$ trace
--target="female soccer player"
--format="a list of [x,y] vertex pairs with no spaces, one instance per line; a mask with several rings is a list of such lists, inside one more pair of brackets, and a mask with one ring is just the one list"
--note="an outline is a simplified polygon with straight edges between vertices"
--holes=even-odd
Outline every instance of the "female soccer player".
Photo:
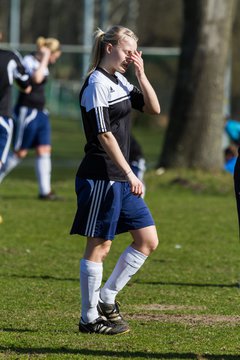
[[[12,137],[13,126],[12,115],[11,99],[12,93],[11,95],[12,86],[15,79],[17,85],[24,91],[29,92],[31,91],[30,81],[29,77],[26,73],[25,69],[18,54],[15,52],[8,50],[4,50],[0,49],[0,116],[0,169],[5,162],[7,158]],[[2,33],[0,31],[0,41],[2,37]]]
[[[79,167],[76,178],[76,190],[78,206],[70,234],[79,234],[87,237],[85,252],[80,262],[80,275],[82,306],[79,327],[80,332],[114,335],[129,331],[129,327],[120,314],[118,304],[115,299],[118,293],[143,264],[152,251],[156,249],[159,241],[153,219],[149,210],[141,196],[143,191],[143,184],[134,174],[128,162],[130,139],[130,114],[132,108],[151,114],[160,114],[160,107],[157,97],[144,72],[144,65],[141,52],[137,50],[137,37],[131,30],[120,26],[114,26],[105,33],[99,29],[95,32],[95,39],[92,51],[92,64],[85,82],[80,93],[80,104],[83,122],[87,143],[85,147],[85,155]],[[110,277],[101,289],[103,262],[109,252],[114,235],[129,231],[133,240],[120,257]],[[123,75],[132,63],[134,67],[140,90],[128,82]]]
[[38,181],[39,191],[39,198],[45,200],[55,200],[56,196],[51,190],[51,132],[48,112],[45,108],[45,86],[49,73],[48,64],[54,64],[61,55],[60,44],[58,40],[54,38],[47,38],[39,37],[36,42],[37,47],[37,51],[24,57],[23,63],[31,78],[32,90],[30,94],[19,93],[19,95],[15,111],[16,129],[14,139],[14,153],[8,155],[7,161],[0,173],[0,181],[15,167],[19,164],[22,159],[26,157],[29,149],[36,148],[36,173]]

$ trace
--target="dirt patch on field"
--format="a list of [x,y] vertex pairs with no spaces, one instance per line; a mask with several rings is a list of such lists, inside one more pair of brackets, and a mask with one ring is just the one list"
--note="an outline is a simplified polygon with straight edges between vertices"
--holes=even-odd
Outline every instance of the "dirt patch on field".
[[148,304],[146,305],[140,305],[134,306],[135,309],[147,311],[155,311],[153,310],[160,311],[168,311],[185,310],[204,310],[207,308],[203,306],[195,306],[177,305],[172,305],[154,304]]
[[[240,316],[215,315],[201,314],[164,314],[156,313],[156,311],[197,311],[206,309],[205,307],[197,306],[171,305],[150,304],[148,305],[141,305],[134,307],[137,310],[141,310],[145,313],[140,314],[136,314],[128,315],[128,318],[141,321],[155,321],[167,323],[181,323],[189,325],[221,325],[227,326],[240,325]],[[154,314],[149,312],[154,311]]]

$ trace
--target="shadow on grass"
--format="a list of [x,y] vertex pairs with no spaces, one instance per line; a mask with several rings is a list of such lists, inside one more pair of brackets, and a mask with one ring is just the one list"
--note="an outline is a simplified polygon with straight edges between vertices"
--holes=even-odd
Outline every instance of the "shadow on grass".
[[116,358],[121,358],[125,359],[129,358],[134,359],[134,358],[153,359],[200,359],[200,355],[203,360],[240,360],[240,356],[236,355],[228,354],[210,354],[206,355],[202,354],[186,353],[180,353],[170,352],[166,353],[152,352],[144,352],[138,351],[134,352],[120,351],[104,351],[100,350],[78,349],[69,349],[64,347],[55,349],[49,348],[32,348],[8,347],[0,346],[0,351],[10,351],[14,352],[18,354],[37,354],[44,355],[49,354],[70,355],[74,355],[95,356],[98,358],[105,356]]
[[[160,286],[158,285],[165,286],[175,286],[204,287],[208,287],[227,288],[239,288],[240,284],[238,283],[222,284],[214,284],[198,283],[194,283],[172,282],[150,282],[138,280],[131,282],[131,284],[155,285]],[[79,282],[79,278],[65,278],[57,277],[49,275],[17,275],[19,274],[6,275],[2,274],[0,277],[5,278],[11,278],[32,279],[62,281],[75,281]]]
[[199,287],[210,287],[229,288],[238,288],[240,287],[239,283],[221,284],[215,284],[197,283],[192,283],[174,282],[150,282],[138,280],[136,280],[135,283],[140,284],[144,284],[144,285],[148,284],[151,285],[155,285],[160,286],[158,285],[167,286],[171,285],[176,286],[182,286]]
[[33,196],[28,194],[16,194],[10,195],[2,194],[0,196],[2,201],[3,200],[38,200],[37,195],[34,197],[34,194]]
[[8,201],[9,200],[27,200],[39,202],[44,203],[56,203],[54,204],[61,202],[71,202],[75,200],[75,198],[74,196],[70,197],[71,196],[66,197],[65,195],[63,196],[61,196],[60,194],[59,199],[53,200],[44,200],[40,199],[39,201],[38,195],[34,196],[34,195],[23,194],[17,195],[19,194],[9,195],[5,195],[1,194],[0,196],[2,200]]
[[37,330],[26,329],[22,329],[8,328],[2,328],[1,327],[0,332],[15,332],[19,333],[32,332],[37,332]]
[[21,275],[13,274],[11,275],[0,275],[0,277],[5,278],[11,278],[28,279],[33,279],[46,280],[63,281],[70,281],[79,282],[79,278],[62,278],[49,275]]

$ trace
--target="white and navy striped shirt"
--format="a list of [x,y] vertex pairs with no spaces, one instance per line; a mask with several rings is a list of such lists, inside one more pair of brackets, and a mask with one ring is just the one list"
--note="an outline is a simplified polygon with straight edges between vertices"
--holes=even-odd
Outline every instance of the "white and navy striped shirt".
[[121,181],[126,181],[125,176],[111,160],[102,147],[97,137],[100,134],[106,132],[112,132],[116,139],[123,154],[127,161],[129,157],[130,134],[131,120],[130,116],[132,108],[142,111],[144,104],[144,100],[141,91],[127,81],[123,75],[117,72],[113,75],[98,67],[86,80],[81,90],[79,98],[83,124],[87,143],[85,147],[85,156],[78,169],[77,176],[81,178]]
[[[32,87],[32,91],[28,94],[21,92],[19,92],[19,96],[17,102],[17,106],[24,106],[30,108],[34,108],[41,111],[44,109],[46,100],[45,99],[45,87],[47,79],[49,75],[49,70],[47,67],[44,72],[44,78],[42,82],[40,83],[35,83],[33,80],[31,83]],[[40,60],[36,58],[37,54],[38,53],[27,54],[23,59],[23,63],[25,68],[27,72],[31,78],[35,72],[40,66]]]
[[11,102],[12,98],[11,91],[14,79],[20,87],[24,89],[28,87],[30,83],[29,75],[27,74],[21,61],[20,55],[18,53],[8,50],[4,50],[0,49],[0,116],[4,116],[11,117],[12,115],[12,106]]

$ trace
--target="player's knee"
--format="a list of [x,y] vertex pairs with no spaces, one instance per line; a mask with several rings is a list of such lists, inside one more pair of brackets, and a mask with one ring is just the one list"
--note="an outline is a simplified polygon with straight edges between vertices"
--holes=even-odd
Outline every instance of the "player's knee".
[[43,145],[45,146],[40,146],[36,148],[36,152],[37,156],[41,156],[50,155],[51,153],[51,146],[49,145]]
[[27,150],[20,150],[15,153],[18,158],[21,159],[25,158],[27,154]]
[[101,255],[102,261],[104,261],[109,253],[110,249],[110,246],[104,243],[101,248]]
[[158,237],[155,237],[149,241],[148,245],[149,253],[151,253],[157,249],[159,242]]

